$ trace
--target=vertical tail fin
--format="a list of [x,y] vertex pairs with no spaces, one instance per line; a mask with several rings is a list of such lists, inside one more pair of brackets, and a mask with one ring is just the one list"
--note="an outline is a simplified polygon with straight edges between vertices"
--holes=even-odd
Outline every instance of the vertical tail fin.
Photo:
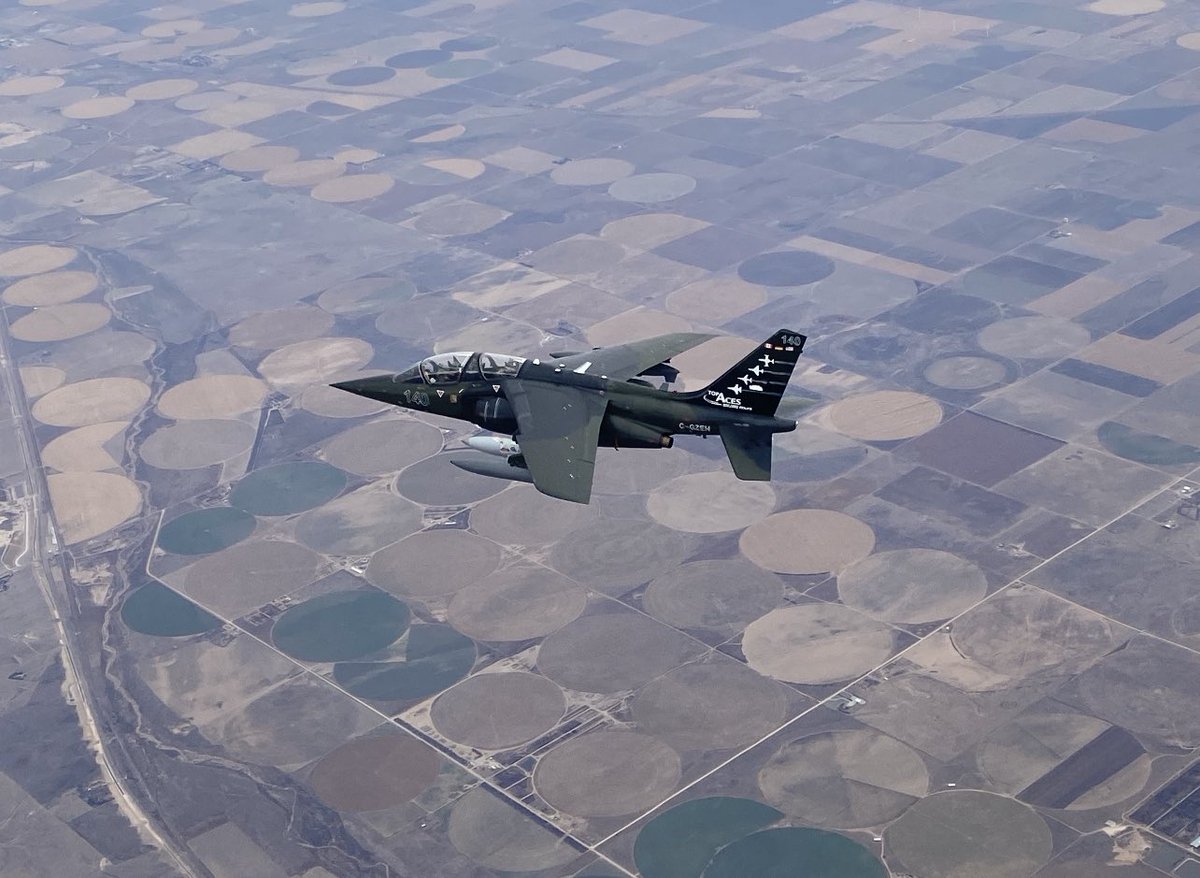
[[805,343],[807,336],[782,328],[700,393],[704,402],[717,407],[769,416],[774,416]]

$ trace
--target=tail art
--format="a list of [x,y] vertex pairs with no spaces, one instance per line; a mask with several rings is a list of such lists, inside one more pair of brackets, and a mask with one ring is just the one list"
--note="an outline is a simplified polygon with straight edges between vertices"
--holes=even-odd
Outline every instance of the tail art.
[[702,391],[701,398],[707,403],[716,407],[768,416],[774,416],[807,337],[787,329],[781,329],[746,357]]

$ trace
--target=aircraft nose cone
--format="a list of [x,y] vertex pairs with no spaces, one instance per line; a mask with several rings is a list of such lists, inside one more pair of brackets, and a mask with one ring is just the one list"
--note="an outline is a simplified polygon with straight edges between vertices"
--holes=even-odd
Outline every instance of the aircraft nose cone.
[[389,403],[396,404],[400,398],[394,376],[385,375],[335,382],[328,386],[357,395]]
[[358,395],[365,395],[365,391],[368,389],[367,384],[367,379],[357,379],[332,383],[330,386],[334,388]]

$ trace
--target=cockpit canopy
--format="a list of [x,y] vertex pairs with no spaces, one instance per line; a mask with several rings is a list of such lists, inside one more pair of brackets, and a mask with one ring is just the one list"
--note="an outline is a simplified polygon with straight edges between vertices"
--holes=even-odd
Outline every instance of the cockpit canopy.
[[472,355],[468,352],[455,352],[432,356],[420,361],[420,373],[427,384],[443,384],[457,382]]
[[478,367],[484,380],[495,380],[508,377],[515,377],[525,361],[525,358],[504,354],[480,353],[478,357]]
[[493,381],[516,376],[525,358],[505,354],[460,352],[451,352],[428,357],[418,364],[419,375],[424,382],[430,384],[447,384],[462,381]]

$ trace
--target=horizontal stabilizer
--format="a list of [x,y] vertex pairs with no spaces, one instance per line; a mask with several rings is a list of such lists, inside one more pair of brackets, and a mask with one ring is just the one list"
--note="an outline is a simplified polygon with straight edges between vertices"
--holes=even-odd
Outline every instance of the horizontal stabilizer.
[[771,477],[772,455],[772,432],[769,428],[731,425],[721,425],[719,432],[735,475],[742,480],[768,481]]

